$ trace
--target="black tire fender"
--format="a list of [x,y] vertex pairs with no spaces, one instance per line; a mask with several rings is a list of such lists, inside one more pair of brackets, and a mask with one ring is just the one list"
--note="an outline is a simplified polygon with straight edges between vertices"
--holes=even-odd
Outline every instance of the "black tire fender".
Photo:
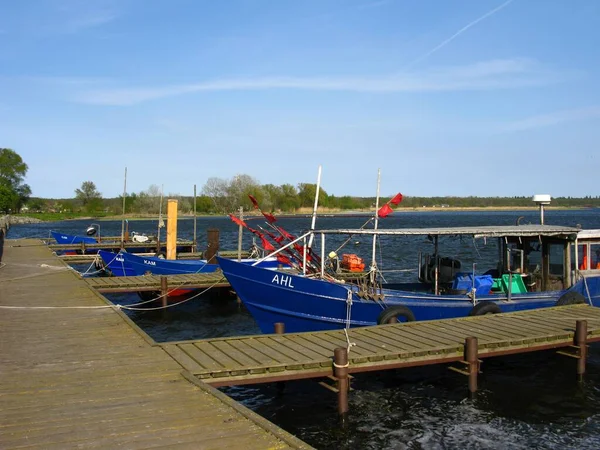
[[482,301],[473,307],[469,313],[469,316],[479,316],[489,314],[496,314],[501,313],[501,309],[496,303],[489,301]]
[[415,317],[412,311],[408,307],[400,305],[396,305],[387,308],[380,313],[377,320],[378,325],[390,323],[390,320],[397,318],[404,318],[406,322],[410,322],[415,321]]
[[586,298],[582,295],[577,292],[573,291],[569,291],[562,295],[556,302],[556,306],[561,306],[578,304],[582,304],[586,303]]

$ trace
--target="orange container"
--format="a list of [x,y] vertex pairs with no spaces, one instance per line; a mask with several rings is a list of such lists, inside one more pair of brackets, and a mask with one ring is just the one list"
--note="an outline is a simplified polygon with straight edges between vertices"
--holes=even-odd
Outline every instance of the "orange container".
[[342,268],[343,268],[352,272],[360,272],[364,271],[365,265],[363,259],[359,257],[355,254],[342,254]]

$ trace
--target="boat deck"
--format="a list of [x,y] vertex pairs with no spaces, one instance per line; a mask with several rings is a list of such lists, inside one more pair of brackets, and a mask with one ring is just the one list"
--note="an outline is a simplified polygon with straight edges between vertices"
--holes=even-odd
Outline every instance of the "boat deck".
[[0,277],[0,448],[62,449],[67,448],[107,448],[248,449],[311,448],[302,442],[204,383],[191,383],[181,375],[181,366],[143,334],[121,313],[117,311],[38,241],[19,240],[20,247],[11,247],[11,241],[6,240]]
[[[474,337],[478,338],[478,356],[481,358],[573,346],[576,320],[587,320],[588,342],[600,341],[600,308],[583,305],[574,305],[503,314],[421,322],[403,323],[350,329],[348,333],[350,342],[354,343],[350,350],[348,372],[353,373],[459,361],[464,361],[465,338]],[[162,344],[163,348],[189,372],[200,379],[215,386],[221,386],[333,376],[332,357],[336,347],[348,347],[345,333],[341,330],[209,339]]]

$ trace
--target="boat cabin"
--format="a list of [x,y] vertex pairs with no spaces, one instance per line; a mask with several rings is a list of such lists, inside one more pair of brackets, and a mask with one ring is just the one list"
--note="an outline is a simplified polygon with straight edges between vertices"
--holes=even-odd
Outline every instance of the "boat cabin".
[[[418,279],[422,288],[436,294],[444,293],[459,294],[481,285],[480,292],[517,293],[567,290],[578,280],[580,275],[590,271],[600,271],[600,230],[589,230],[583,231],[578,228],[539,224],[527,225],[466,227],[385,229],[373,230],[322,230],[315,233],[329,234],[333,233],[353,235],[404,236],[425,237],[433,246],[432,251],[418,253]],[[489,247],[492,243],[498,250],[493,262],[489,257],[478,266],[470,261],[466,264],[457,258],[444,253],[444,237],[458,237],[480,248]]]

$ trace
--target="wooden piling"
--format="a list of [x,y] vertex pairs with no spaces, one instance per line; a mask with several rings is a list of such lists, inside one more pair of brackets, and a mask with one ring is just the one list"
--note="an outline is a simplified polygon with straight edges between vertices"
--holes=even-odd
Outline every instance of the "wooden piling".
[[334,370],[334,376],[336,377],[338,385],[338,412],[340,416],[345,417],[349,411],[348,398],[349,387],[348,370],[348,353],[346,348],[340,347],[334,349],[334,360],[333,364]]
[[471,393],[475,393],[477,390],[477,378],[479,370],[478,349],[478,341],[476,337],[467,337],[465,341],[465,359],[468,364],[469,379],[468,384],[470,394]]
[[275,334],[284,334],[285,332],[285,324],[282,322],[278,322],[274,324],[274,330]]
[[219,229],[212,228],[207,230],[207,249],[205,254],[205,258],[208,264],[216,264],[217,262],[215,256],[217,254],[219,247]]
[[168,218],[167,227],[167,245],[166,260],[176,260],[177,229],[177,209],[178,201],[175,199],[169,199],[167,206],[167,214]]
[[586,367],[586,362],[588,350],[587,347],[587,320],[577,320],[576,323],[575,340],[575,344],[578,348],[577,373],[578,377],[581,379],[585,373]]

